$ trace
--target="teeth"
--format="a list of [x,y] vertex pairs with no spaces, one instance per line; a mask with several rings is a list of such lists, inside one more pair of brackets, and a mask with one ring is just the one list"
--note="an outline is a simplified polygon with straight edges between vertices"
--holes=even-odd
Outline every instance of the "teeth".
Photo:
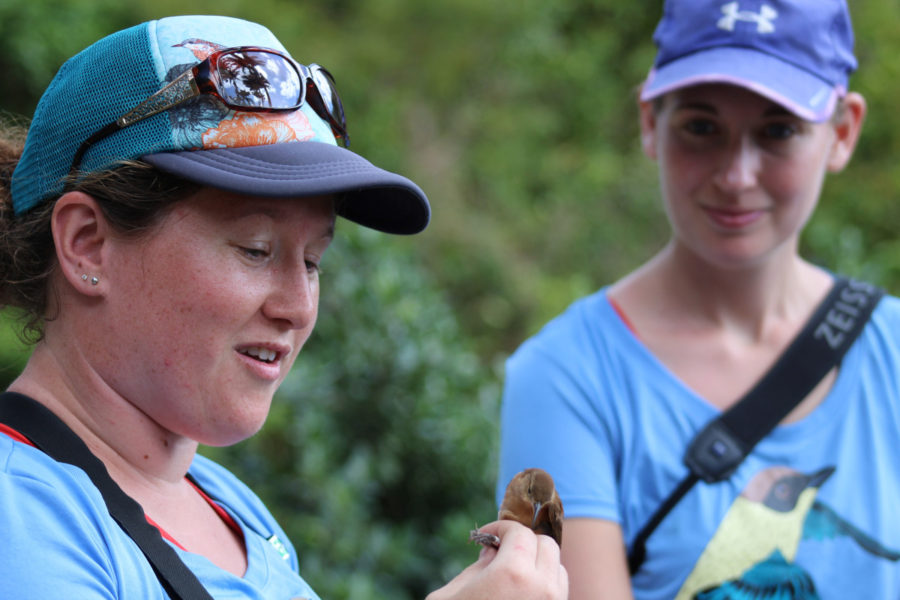
[[257,358],[262,361],[267,362],[273,362],[278,354],[273,350],[257,347],[253,347],[242,351],[245,354]]

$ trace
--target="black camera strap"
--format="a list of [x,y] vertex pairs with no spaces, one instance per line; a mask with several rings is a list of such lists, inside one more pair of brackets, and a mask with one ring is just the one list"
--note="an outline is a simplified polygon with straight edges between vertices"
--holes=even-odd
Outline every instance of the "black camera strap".
[[662,504],[635,537],[628,558],[629,571],[634,576],[645,559],[647,539],[667,515],[699,480],[712,484],[727,479],[761,439],[765,437],[839,362],[864,327],[884,291],[865,282],[838,277],[832,289],[800,332],[773,366],[754,387],[735,404],[699,432],[688,446],[684,461],[690,472]]
[[149,524],[141,506],[118,486],[109,475],[105,466],[73,431],[46,407],[27,396],[11,392],[5,392],[0,395],[0,421],[23,435],[39,449],[55,460],[76,466],[83,470],[102,494],[111,516],[142,550],[168,595],[174,600],[213,600],[211,596],[183,562],[172,547],[165,542],[157,528]]

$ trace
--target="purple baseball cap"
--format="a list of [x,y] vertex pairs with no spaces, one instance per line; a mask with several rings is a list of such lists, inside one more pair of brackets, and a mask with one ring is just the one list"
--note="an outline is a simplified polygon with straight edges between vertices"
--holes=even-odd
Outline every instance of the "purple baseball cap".
[[[337,214],[358,223],[387,233],[410,234],[424,230],[430,219],[430,206],[424,192],[408,178],[380,168],[338,144],[331,126],[306,102],[294,111],[271,113],[235,111],[208,96],[197,97],[117,130],[90,146],[79,162],[79,170],[85,174],[111,168],[121,161],[141,159],[160,169],[200,184],[247,195],[277,197],[297,197],[334,194],[340,197]],[[269,48],[287,55],[287,51],[269,30],[258,24],[230,17],[201,15],[170,17],[144,23],[105,37],[66,61],[41,97],[30,126],[23,153],[14,171],[11,188],[14,211],[18,215],[62,194],[64,181],[83,142],[137,106],[217,50],[245,46]]]
[[800,117],[813,122],[823,122],[831,116],[839,98],[846,94],[849,76],[858,67],[853,52],[854,40],[850,16],[845,0],[665,0],[663,15],[652,37],[658,48],[656,60],[642,88],[641,100],[650,100],[683,87],[707,83],[725,83],[747,88],[783,106]]

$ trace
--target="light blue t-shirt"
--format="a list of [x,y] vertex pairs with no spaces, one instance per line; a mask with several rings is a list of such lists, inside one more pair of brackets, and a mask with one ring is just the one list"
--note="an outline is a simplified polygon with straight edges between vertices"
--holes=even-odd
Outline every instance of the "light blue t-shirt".
[[[796,423],[778,427],[758,445],[729,480],[716,484],[698,483],[672,511],[647,541],[647,560],[632,582],[636,599],[703,598],[900,598],[900,299],[886,296],[845,358],[831,392],[811,414]],[[629,548],[637,533],[688,472],[681,459],[689,442],[719,411],[688,388],[657,360],[627,327],[607,299],[604,289],[575,303],[517,350],[508,361],[503,405],[498,504],[506,483],[516,472],[529,467],[542,467],[555,478],[566,516],[598,518],[620,523]]]
[[[169,598],[140,549],[110,516],[101,495],[85,473],[76,467],[56,462],[39,450],[0,433],[0,599],[43,600],[54,598],[86,600],[163,600]],[[299,575],[297,555],[286,536],[257,496],[224,468],[198,455],[189,471],[202,488],[235,519],[242,529],[247,551],[248,567],[244,577],[238,577],[214,565],[205,557],[176,548],[177,553],[215,599],[292,600],[299,598],[318,600],[317,596]]]

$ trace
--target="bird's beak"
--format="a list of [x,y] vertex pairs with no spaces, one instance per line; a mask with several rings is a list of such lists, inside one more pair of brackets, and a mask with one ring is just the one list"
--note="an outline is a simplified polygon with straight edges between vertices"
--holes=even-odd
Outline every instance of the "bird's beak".
[[533,515],[532,528],[537,527],[539,513],[543,505],[541,502],[533,502],[534,511]]

